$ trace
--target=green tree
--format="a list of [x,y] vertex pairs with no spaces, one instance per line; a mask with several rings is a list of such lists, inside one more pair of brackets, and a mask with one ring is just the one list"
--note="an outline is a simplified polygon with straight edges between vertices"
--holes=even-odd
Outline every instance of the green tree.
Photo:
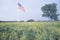
[[44,7],[43,5],[41,9],[43,12],[42,16],[45,17],[47,17],[51,19],[51,20],[58,21],[58,15],[60,14],[57,14],[57,4],[55,3],[51,3],[53,4],[46,4]]
[[28,22],[34,22],[34,20],[33,19],[29,19],[29,20],[26,21]]

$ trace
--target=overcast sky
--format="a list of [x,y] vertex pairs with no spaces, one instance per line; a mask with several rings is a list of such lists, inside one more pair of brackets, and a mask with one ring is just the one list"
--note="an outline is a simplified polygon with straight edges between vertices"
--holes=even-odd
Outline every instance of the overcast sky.
[[[58,9],[57,13],[60,13],[59,10],[60,12],[60,1],[58,0],[48,0],[50,1],[46,0],[0,0],[0,20],[9,21],[24,20],[32,19],[37,20],[47,20],[47,18],[42,17],[43,12],[41,11],[41,7],[45,5],[46,4],[53,3],[57,3],[57,9]],[[18,4],[17,6],[18,2],[25,8],[26,12],[24,12],[18,9]],[[60,17],[59,16],[59,18],[60,18]]]

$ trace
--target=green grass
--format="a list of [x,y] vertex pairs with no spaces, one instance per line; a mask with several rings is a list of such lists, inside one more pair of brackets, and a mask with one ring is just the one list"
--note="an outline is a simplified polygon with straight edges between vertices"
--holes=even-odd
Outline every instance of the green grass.
[[1,22],[0,25],[0,40],[60,40],[60,22]]

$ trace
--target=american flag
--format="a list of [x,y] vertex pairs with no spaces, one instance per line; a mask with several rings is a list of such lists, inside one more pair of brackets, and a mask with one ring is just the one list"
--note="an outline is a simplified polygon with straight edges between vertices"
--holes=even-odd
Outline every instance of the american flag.
[[18,4],[18,9],[23,10],[21,11],[25,12],[25,8],[19,3]]

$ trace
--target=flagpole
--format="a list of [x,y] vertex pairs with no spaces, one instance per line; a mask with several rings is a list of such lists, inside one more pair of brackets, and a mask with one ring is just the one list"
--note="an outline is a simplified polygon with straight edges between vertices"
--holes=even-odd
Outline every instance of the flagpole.
[[[18,2],[17,4],[17,22],[19,22],[19,18],[18,7]],[[19,0],[18,1],[19,3]]]
[[17,22],[19,22],[19,14],[17,9]]
[[20,10],[24,12],[25,12],[25,8],[20,4],[19,0],[18,1],[18,6],[17,6],[19,10],[18,9],[17,20],[19,23],[19,12]]

